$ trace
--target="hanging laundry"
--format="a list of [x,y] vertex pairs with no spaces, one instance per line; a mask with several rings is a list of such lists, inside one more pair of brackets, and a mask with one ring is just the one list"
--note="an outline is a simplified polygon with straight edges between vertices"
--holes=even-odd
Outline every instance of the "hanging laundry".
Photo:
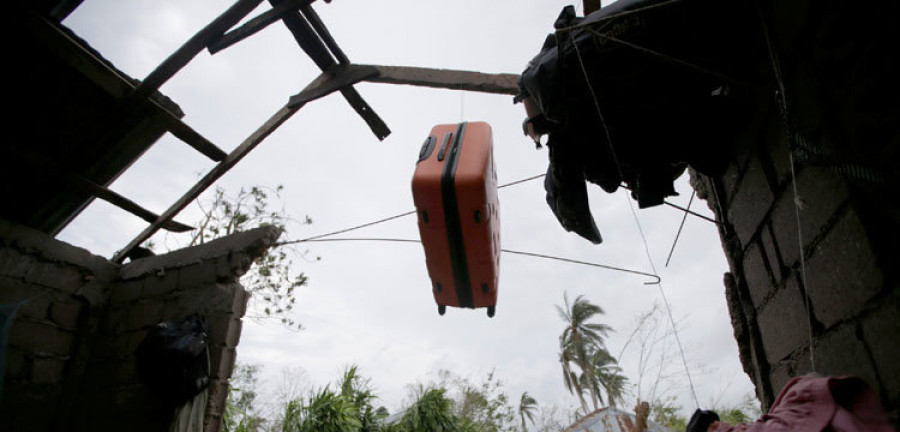
[[448,306],[467,308],[487,308],[488,317],[494,317],[497,295],[500,249],[499,203],[497,192],[497,179],[492,150],[492,131],[489,124],[482,122],[465,122],[460,124],[438,125],[433,128],[421,148],[412,182],[413,197],[418,216],[419,230],[426,257],[426,264],[432,283],[432,292],[442,316]]
[[590,213],[584,182],[593,183],[612,194],[624,181],[641,208],[662,204],[665,197],[676,195],[672,182],[690,165],[703,174],[716,175],[723,173],[728,164],[730,135],[744,116],[733,95],[742,92],[744,83],[756,80],[747,73],[747,56],[758,51],[746,30],[753,11],[745,1],[686,0],[677,2],[661,0],[621,0],[579,19],[572,6],[565,7],[555,23],[556,32],[547,37],[540,51],[520,76],[519,93],[513,101],[524,103],[527,116],[522,130],[537,141],[543,135],[548,135],[550,165],[545,186],[549,205],[563,226],[597,244],[601,240]]

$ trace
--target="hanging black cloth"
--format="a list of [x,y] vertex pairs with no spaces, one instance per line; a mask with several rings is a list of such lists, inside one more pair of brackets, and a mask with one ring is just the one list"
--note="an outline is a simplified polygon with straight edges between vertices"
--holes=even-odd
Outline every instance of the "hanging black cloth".
[[139,346],[136,352],[137,371],[143,382],[167,404],[172,407],[179,407],[208,386],[210,371],[208,352],[209,337],[207,325],[204,318],[198,315],[193,315],[185,319],[168,321],[158,324],[151,329]]
[[705,175],[721,175],[727,166],[731,137],[741,113],[730,94],[745,66],[743,25],[750,16],[744,0],[725,2],[714,0],[621,0],[580,19],[572,6],[564,8],[554,25],[557,31],[547,37],[540,51],[520,76],[519,93],[514,100],[538,109],[525,123],[536,135],[549,134],[550,166],[545,184],[548,203],[563,227],[599,244],[600,237],[591,215],[583,183],[592,182],[610,194],[625,182],[641,209],[661,204],[666,197],[676,195],[672,182],[690,165]]

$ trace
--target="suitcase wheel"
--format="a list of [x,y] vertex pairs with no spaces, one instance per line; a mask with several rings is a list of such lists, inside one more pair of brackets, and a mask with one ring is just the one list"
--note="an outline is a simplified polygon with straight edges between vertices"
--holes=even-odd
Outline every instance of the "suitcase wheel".
[[438,307],[438,311],[439,315],[443,316],[445,314],[446,310],[446,305],[443,305],[439,304]]
[[495,306],[488,306],[487,309],[487,314],[489,318],[493,318],[495,314]]

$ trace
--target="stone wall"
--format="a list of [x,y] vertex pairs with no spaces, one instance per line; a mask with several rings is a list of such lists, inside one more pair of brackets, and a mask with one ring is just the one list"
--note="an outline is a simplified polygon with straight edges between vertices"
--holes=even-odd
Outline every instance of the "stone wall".
[[897,265],[900,261],[900,205],[896,204],[900,167],[900,129],[896,123],[897,83],[882,79],[900,70],[895,60],[882,61],[876,53],[885,43],[886,20],[896,20],[895,15],[861,6],[801,2],[761,2],[775,53],[780,63],[787,103],[780,103],[771,59],[759,59],[772,81],[771,92],[760,91],[755,95],[753,115],[735,143],[735,155],[727,172],[719,178],[694,178],[694,186],[721,220],[720,234],[731,271],[725,275],[726,296],[744,368],[755,384],[759,398],[767,409],[788,379],[811,372],[810,345],[814,354],[815,372],[825,375],[853,374],[862,377],[879,393],[896,426],[900,420],[900,369],[895,365],[900,352],[900,302]]
[[128,430],[166,431],[172,415],[140,382],[136,374],[134,352],[149,328],[162,321],[182,318],[198,313],[206,318],[210,331],[211,385],[204,430],[219,431],[229,379],[233,368],[248,294],[237,281],[251,264],[280,235],[277,229],[263,228],[241,233],[200,246],[142,259],[120,266],[32,230],[0,221],[0,304],[28,300],[20,309],[11,331],[7,357],[6,385],[0,412],[0,430],[112,430],[127,426]]

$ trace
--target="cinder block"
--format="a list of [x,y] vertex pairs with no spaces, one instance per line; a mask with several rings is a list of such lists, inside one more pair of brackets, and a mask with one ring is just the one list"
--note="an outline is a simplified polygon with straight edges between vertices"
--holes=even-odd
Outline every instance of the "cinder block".
[[226,337],[231,331],[234,326],[236,328],[235,321],[230,314],[207,316],[207,323],[209,328],[210,344],[212,346],[225,346]]
[[794,375],[790,370],[789,360],[786,360],[773,365],[770,371],[769,376],[771,387],[776,394],[780,392],[784,385],[794,377]]
[[189,290],[201,286],[216,282],[217,278],[217,270],[214,262],[207,265],[203,263],[197,263],[178,269],[178,287],[183,290]]
[[174,292],[178,287],[178,271],[174,270],[159,270],[156,274],[150,275],[151,274],[146,275],[142,278],[143,282],[143,286],[142,297],[145,298],[165,295]]
[[10,347],[6,350],[5,367],[5,375],[7,380],[18,378],[23,371],[25,362],[25,357],[22,350],[14,347]]
[[743,263],[744,277],[747,283],[754,308],[758,308],[762,305],[764,301],[777,287],[773,285],[772,280],[765,262],[762,249],[759,246],[758,242],[754,241],[749,244],[745,252]]
[[74,338],[73,333],[64,331],[49,323],[21,320],[16,320],[11,329],[9,336],[9,345],[20,348],[27,353],[41,353],[55,355],[70,355]]
[[251,293],[242,287],[236,288],[235,299],[232,311],[234,315],[239,318],[244,316],[246,313],[247,305],[250,298]]
[[875,368],[863,343],[857,335],[857,324],[852,322],[838,326],[820,337],[815,345],[815,360],[816,372],[825,375],[854,375],[864,379],[874,390],[877,395],[881,388],[875,372]]
[[854,211],[851,210],[844,214],[820,244],[807,262],[806,279],[806,289],[813,301],[816,316],[827,328],[840,321],[857,314],[867,301],[883,289],[884,279],[861,222]]
[[240,285],[232,284],[207,284],[178,292],[178,296],[167,300],[164,312],[165,319],[181,318],[196,313],[208,316],[226,313],[230,314],[234,303],[235,289]]
[[225,346],[229,348],[235,348],[239,345],[240,338],[242,331],[242,320],[238,318],[234,318],[233,323],[225,337]]
[[809,323],[803,298],[797,286],[795,279],[791,277],[783,288],[779,289],[767,304],[759,310],[757,318],[765,352],[769,363],[777,362],[785,358],[796,350],[807,346],[809,339]]
[[22,304],[20,306],[16,313],[16,317],[23,317],[41,320],[47,319],[50,306],[50,300],[37,290],[34,296],[30,297]]
[[211,377],[215,378],[224,379],[230,378],[233,370],[236,358],[236,350],[233,348],[218,348],[210,347],[210,359]]
[[20,302],[34,297],[41,289],[37,287],[28,285],[22,280],[0,275],[0,303],[7,304]]
[[788,150],[789,144],[781,123],[779,121],[768,124],[769,134],[769,139],[766,140],[766,149],[773,168],[775,176],[774,180],[776,185],[780,190],[786,182],[790,179],[791,171],[790,154]]
[[114,304],[131,302],[141,297],[143,286],[143,279],[135,279],[137,280],[123,281],[110,285],[110,302]]
[[[797,193],[799,198],[800,228],[805,247],[818,237],[825,226],[848,197],[846,185],[836,174],[818,167],[804,167],[797,175]],[[780,249],[785,266],[794,267],[798,265],[800,251],[798,237],[797,207],[793,191],[793,185],[787,185],[772,213],[772,227],[776,242]]]
[[763,250],[771,272],[776,284],[780,284],[788,274],[781,259],[780,253],[770,226],[765,225],[760,234],[760,240],[763,246]]
[[33,360],[32,373],[32,382],[35,384],[59,384],[62,380],[63,371],[65,367],[65,361],[57,358],[36,358]]
[[84,283],[84,279],[82,273],[76,267],[57,263],[38,262],[31,266],[24,279],[28,283],[58,289],[64,292],[72,294],[76,292]]
[[900,335],[900,301],[895,297],[892,301],[886,302],[878,309],[861,320],[861,324],[863,332],[863,340],[872,356],[878,375],[882,381],[882,387],[886,390],[888,398],[895,407],[900,407],[900,367],[898,367],[898,355],[897,340]]
[[82,310],[82,304],[75,302],[55,302],[50,307],[50,319],[60,328],[73,331],[78,329],[78,320]]
[[214,264],[216,268],[216,277],[219,282],[225,283],[238,281],[243,274],[245,274],[253,263],[253,259],[245,253],[236,251],[228,255],[222,256],[215,259]]
[[224,411],[229,389],[229,385],[226,378],[214,378],[210,380],[208,389],[209,389],[208,415],[213,414],[221,415]]
[[37,259],[32,256],[23,253],[16,249],[9,247],[0,247],[0,275],[13,278],[24,279],[33,266],[37,264]]
[[165,305],[162,301],[141,301],[130,307],[127,318],[128,322],[125,329],[128,331],[148,328],[161,322]]
[[774,201],[774,196],[758,159],[753,158],[748,165],[747,170],[738,186],[738,190],[728,208],[728,218],[733,225],[742,245],[746,245],[754,234]]

